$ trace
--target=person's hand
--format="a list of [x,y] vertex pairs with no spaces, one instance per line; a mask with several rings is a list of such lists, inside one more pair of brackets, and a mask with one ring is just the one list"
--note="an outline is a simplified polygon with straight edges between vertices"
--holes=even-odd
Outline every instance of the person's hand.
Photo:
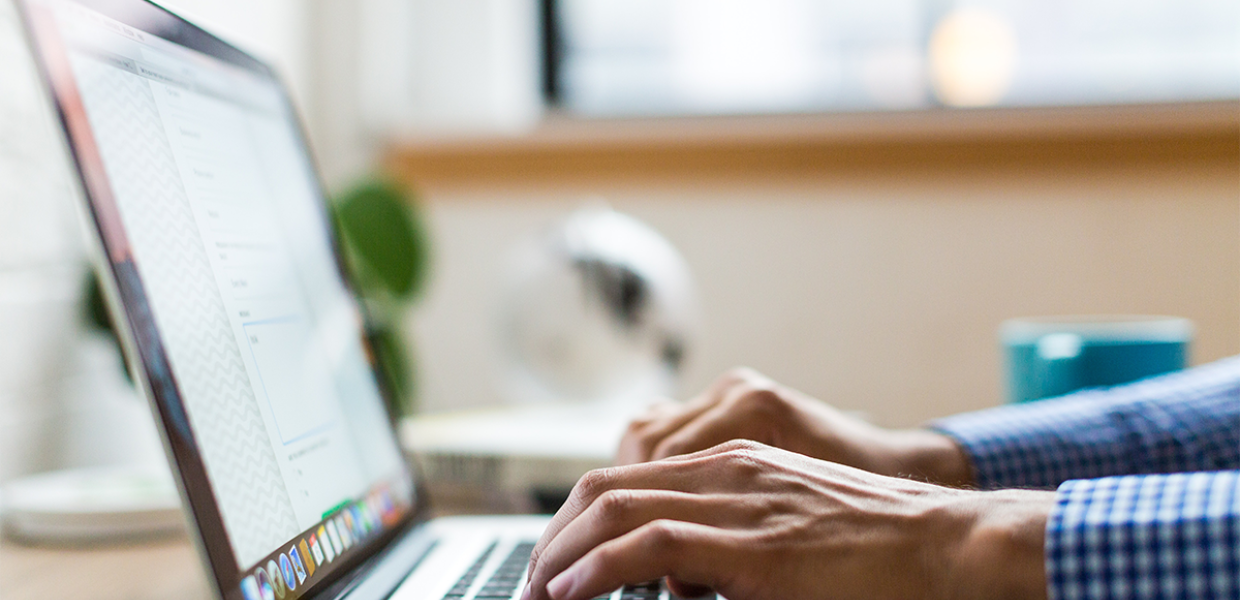
[[588,600],[624,585],[666,577],[675,594],[688,598],[713,590],[732,600],[980,598],[1045,598],[1046,587],[1043,557],[1044,529],[1055,493],[1027,491],[981,492],[942,487],[902,478],[885,477],[747,441],[735,441],[693,455],[591,472],[581,479],[534,549],[524,600]]
[[656,405],[629,425],[617,452],[617,465],[634,464],[699,451],[733,439],[747,439],[810,456],[890,476],[910,476],[945,485],[966,486],[973,482],[971,466],[962,450],[947,436],[927,430],[887,430],[847,415],[824,403],[775,382],[750,369],[736,369],[721,377],[700,395],[684,404],[669,402]]

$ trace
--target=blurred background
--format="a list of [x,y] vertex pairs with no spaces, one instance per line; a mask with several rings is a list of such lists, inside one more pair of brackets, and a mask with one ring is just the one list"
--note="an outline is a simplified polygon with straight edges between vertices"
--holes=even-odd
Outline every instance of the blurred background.
[[[805,0],[170,0],[166,4],[274,62],[292,87],[331,192],[342,192],[365,174],[385,173],[409,186],[429,236],[430,268],[425,294],[403,321],[423,413],[501,405],[506,399],[495,326],[511,248],[596,197],[654,228],[682,253],[696,287],[701,321],[676,388],[683,398],[731,366],[743,365],[888,426],[910,426],[941,415],[999,404],[1003,397],[998,325],[1022,315],[1130,313],[1184,315],[1197,325],[1191,362],[1198,364],[1240,352],[1240,6],[1231,0],[886,0],[861,3]],[[0,341],[0,479],[59,466],[159,457],[142,405],[128,396],[114,356],[79,324],[86,262],[72,210],[73,187],[8,0],[0,3]],[[86,452],[98,438],[111,440],[108,452]]]

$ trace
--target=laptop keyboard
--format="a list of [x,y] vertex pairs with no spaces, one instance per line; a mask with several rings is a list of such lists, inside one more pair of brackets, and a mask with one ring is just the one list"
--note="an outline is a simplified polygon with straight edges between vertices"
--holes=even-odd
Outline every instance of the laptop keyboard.
[[[519,585],[523,583],[530,555],[535,545],[533,542],[517,544],[486,581],[471,598],[478,600],[510,600],[517,593]],[[493,542],[466,571],[442,599],[444,600],[464,600],[496,548],[497,544]],[[615,592],[599,596],[592,600],[610,600],[618,595],[617,600],[659,600],[662,596],[661,582],[657,580],[635,585],[627,585]]]
[[[657,580],[635,585],[626,585],[621,591],[620,600],[659,600],[661,592],[661,582]],[[612,594],[601,596],[595,600],[606,600],[611,598]]]
[[469,589],[477,578],[483,566],[495,549],[497,542],[493,542],[466,571],[448,592],[442,600],[459,600],[464,597]]
[[489,580],[482,587],[474,597],[479,600],[508,600],[514,595],[516,588],[522,581],[535,543],[523,543],[517,545],[496,569]]

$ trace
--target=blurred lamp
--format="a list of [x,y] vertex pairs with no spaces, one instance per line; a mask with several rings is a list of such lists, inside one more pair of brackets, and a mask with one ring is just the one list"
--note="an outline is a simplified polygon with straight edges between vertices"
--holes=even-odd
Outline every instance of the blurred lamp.
[[509,397],[518,402],[560,401],[628,405],[671,394],[691,343],[697,319],[697,305],[687,265],[673,246],[654,230],[637,220],[603,206],[589,206],[575,212],[543,234],[527,240],[514,251],[506,283],[499,330]]
[[939,99],[946,105],[960,107],[977,107],[997,104],[1010,89],[1014,77],[1018,51],[1016,34],[1011,24],[1002,16],[992,11],[976,8],[961,8],[948,13],[935,27],[929,45],[929,62],[935,91]]

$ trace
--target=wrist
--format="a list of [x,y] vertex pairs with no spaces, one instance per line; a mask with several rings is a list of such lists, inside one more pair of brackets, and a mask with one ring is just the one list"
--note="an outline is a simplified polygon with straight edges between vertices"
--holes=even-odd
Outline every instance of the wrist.
[[894,458],[889,475],[912,477],[940,485],[960,488],[971,487],[975,482],[972,464],[967,454],[951,437],[934,431],[923,429],[892,431],[887,445],[892,448],[891,454]]
[[1047,593],[1045,566],[1045,530],[1048,517],[1055,500],[1054,492],[1007,490],[972,494],[965,511],[970,515],[969,525],[949,560],[947,583],[948,597],[969,600],[1002,599],[1024,599],[1045,600]]

